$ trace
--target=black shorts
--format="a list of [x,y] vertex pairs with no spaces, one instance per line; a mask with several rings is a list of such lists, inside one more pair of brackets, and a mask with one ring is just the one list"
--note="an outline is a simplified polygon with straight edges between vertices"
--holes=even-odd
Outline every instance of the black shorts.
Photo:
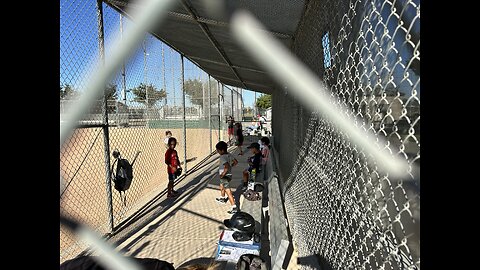
[[175,174],[173,173],[168,173],[168,176],[169,182],[172,182],[177,178]]

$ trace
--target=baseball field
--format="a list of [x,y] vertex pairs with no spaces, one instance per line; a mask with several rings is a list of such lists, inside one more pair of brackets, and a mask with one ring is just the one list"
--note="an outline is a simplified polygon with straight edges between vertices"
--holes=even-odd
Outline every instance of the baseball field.
[[[137,151],[141,151],[134,163],[133,168],[134,177],[130,188],[126,193],[126,206],[120,197],[119,192],[113,189],[113,182],[107,180],[104,133],[101,127],[76,129],[72,136],[63,146],[60,152],[60,167],[64,190],[61,196],[60,212],[90,226],[101,234],[110,232],[108,198],[108,182],[112,182],[112,202],[114,227],[137,210],[167,186],[167,176],[164,155],[166,148],[164,141],[166,129],[158,128],[132,127],[110,127],[108,145],[110,153],[115,149],[119,150],[122,157],[132,161]],[[185,160],[184,150],[186,145],[187,169],[191,168],[211,153],[214,149],[210,149],[210,133],[211,135],[213,148],[220,138],[218,129],[192,128],[186,129],[186,142],[181,128],[171,129],[173,136],[179,141],[176,148],[181,162]],[[61,262],[74,257],[85,248],[70,232],[61,227],[60,232],[60,254]],[[110,155],[110,166],[115,162],[114,158]],[[226,132],[222,131],[221,138],[226,138]]]

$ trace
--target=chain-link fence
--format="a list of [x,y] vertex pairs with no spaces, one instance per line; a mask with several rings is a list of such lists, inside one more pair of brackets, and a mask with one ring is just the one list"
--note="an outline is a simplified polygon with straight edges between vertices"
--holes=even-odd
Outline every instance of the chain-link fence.
[[[331,90],[332,95],[351,110],[351,114],[359,119],[358,126],[386,139],[388,149],[395,155],[405,158],[411,165],[410,177],[396,179],[380,171],[375,164],[370,162],[367,155],[350,141],[347,135],[340,132],[317,112],[308,111],[289,95],[280,93],[273,96],[274,147],[278,153],[279,171],[285,180],[282,184],[286,209],[294,242],[298,250],[299,264],[305,269],[320,267],[324,269],[418,269],[420,265],[419,235],[420,217],[419,171],[420,155],[420,47],[419,35],[420,13],[419,0],[390,1],[386,0],[360,1],[309,1],[302,21],[298,28],[293,47],[295,54],[324,80]],[[312,259],[320,265],[311,265]]]
[[[419,39],[420,7],[418,0],[374,0],[366,2],[356,0],[308,1],[292,47],[294,53],[326,82],[334,96],[358,118],[357,125],[386,139],[391,152],[404,158],[412,165],[411,178],[395,179],[377,169],[361,149],[351,143],[347,135],[340,132],[320,115],[306,109],[290,96],[277,88],[273,97],[273,111],[274,147],[279,159],[279,172],[284,180],[281,186],[293,238],[298,250],[299,262],[304,268],[315,267],[301,262],[313,257],[326,269],[418,269],[420,262],[419,240],[420,206],[418,167],[412,166],[420,163],[420,43]],[[98,100],[78,124],[78,128],[62,147],[60,154],[60,166],[66,189],[61,193],[61,212],[86,224],[103,234],[111,232],[129,216],[166,187],[166,174],[163,162],[165,130],[171,130],[178,141],[177,150],[185,168],[190,168],[213,150],[216,141],[226,139],[226,120],[229,115],[242,120],[243,102],[238,90],[224,86],[211,78],[179,54],[151,35],[146,35],[143,42],[105,88],[107,103]],[[103,2],[97,7],[97,1],[61,0],[60,75],[61,122],[66,108],[80,95],[88,79],[89,61],[99,55],[108,60],[111,37],[120,33],[132,23]],[[111,186],[111,169],[115,162],[110,152],[117,148],[125,158],[131,159],[140,151],[134,165],[134,180],[126,195],[126,204]],[[87,247],[61,228],[61,261],[72,258]],[[213,143],[205,147],[207,137]]]
[[[60,168],[65,184],[61,197],[61,213],[82,222],[102,234],[112,233],[127,219],[167,186],[167,177],[164,155],[166,148],[164,141],[166,131],[170,130],[178,142],[176,149],[185,172],[213,152],[218,141],[226,138],[226,128],[221,117],[225,111],[219,83],[178,53],[148,33],[141,44],[105,88],[106,104],[101,100],[96,101],[78,123],[78,127],[62,146],[60,153]],[[122,16],[114,9],[102,2],[97,7],[97,1],[61,0],[60,49],[60,121],[64,120],[69,108],[81,94],[90,76],[84,74],[90,70],[90,61],[100,55],[107,61],[110,56],[113,38],[132,25],[130,20]],[[136,153],[140,151],[133,166],[134,177],[130,188],[122,195],[114,189],[111,178],[117,164],[111,153],[114,149],[118,150],[123,158],[133,161]],[[75,257],[87,247],[61,226],[60,233],[60,262]],[[236,104],[239,111],[243,109],[241,105]],[[210,146],[204,143],[210,139]]]

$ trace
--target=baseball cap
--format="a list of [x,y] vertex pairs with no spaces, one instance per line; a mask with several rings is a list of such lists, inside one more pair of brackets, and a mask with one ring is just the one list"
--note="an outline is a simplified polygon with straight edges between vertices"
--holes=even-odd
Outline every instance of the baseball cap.
[[251,145],[246,148],[253,148],[260,149],[260,145],[256,142],[254,142],[250,144]]

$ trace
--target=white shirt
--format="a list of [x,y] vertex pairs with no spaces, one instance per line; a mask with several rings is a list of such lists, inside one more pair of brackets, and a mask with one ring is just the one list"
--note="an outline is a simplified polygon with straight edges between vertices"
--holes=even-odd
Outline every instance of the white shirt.
[[261,140],[258,140],[258,144],[260,145],[260,150],[263,150],[264,145],[263,144]]

